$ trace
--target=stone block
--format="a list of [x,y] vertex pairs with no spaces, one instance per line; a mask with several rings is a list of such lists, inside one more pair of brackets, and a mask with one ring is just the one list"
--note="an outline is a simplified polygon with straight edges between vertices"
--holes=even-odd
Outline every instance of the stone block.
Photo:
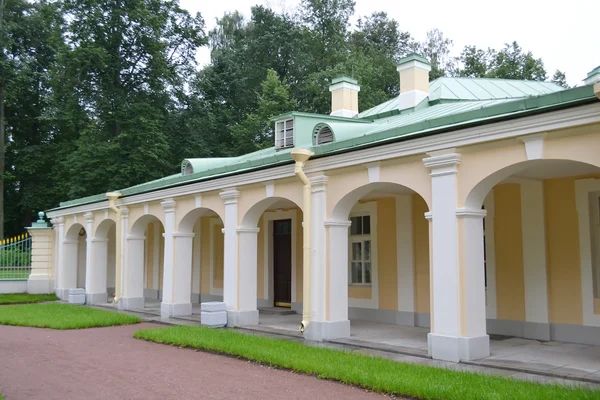
[[69,289],[68,302],[71,304],[76,304],[81,305],[85,304],[86,300],[85,289],[79,288],[75,288],[77,289]]
[[217,312],[226,311],[226,304],[223,302],[202,302],[201,305],[201,311],[204,312]]
[[224,327],[227,323],[227,311],[216,311],[212,312],[208,311],[201,311],[201,325],[209,327]]

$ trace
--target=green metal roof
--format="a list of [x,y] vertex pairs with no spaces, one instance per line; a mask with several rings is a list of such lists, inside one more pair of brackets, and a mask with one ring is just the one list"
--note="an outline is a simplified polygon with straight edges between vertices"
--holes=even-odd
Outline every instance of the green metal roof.
[[340,83],[341,82],[345,82],[353,84],[358,84],[358,81],[355,79],[346,76],[342,76],[337,78],[332,79],[332,84]]
[[[553,85],[524,82],[517,84],[510,82],[510,88],[500,81],[499,85],[503,87],[503,91],[493,91],[492,87],[480,82],[477,86],[481,91],[473,94],[474,89],[468,91],[470,96],[476,96],[478,100],[456,101],[449,98],[447,102],[440,101],[424,102],[408,112],[400,112],[381,117],[382,113],[377,113],[379,119],[371,120],[336,117],[305,113],[289,113],[284,115],[296,118],[296,146],[307,148],[314,152],[316,158],[382,144],[446,132],[470,126],[477,125],[539,113],[547,112],[561,108],[572,107],[597,101],[592,86],[585,86],[559,91]],[[242,173],[292,163],[291,148],[279,149],[273,147],[245,155],[215,162],[198,162],[196,158],[188,160],[195,163],[192,175],[177,174],[121,190],[123,197],[160,189]],[[333,130],[336,141],[316,146],[312,144],[312,136],[316,126],[325,123]],[[102,194],[61,203],[59,209],[106,200],[105,194]],[[501,96],[514,95],[518,90],[544,93],[515,99]],[[441,93],[438,98],[452,95],[443,93],[441,82],[436,84],[440,86]],[[384,109],[392,100],[373,109]],[[454,96],[464,95],[459,90],[452,91]],[[470,85],[461,81],[460,86],[468,89]],[[442,86],[457,89],[453,83]]]
[[418,54],[413,52],[404,57],[399,60],[398,65],[401,65],[407,63],[411,61],[417,61],[430,65],[430,62],[424,57]]
[[[546,82],[510,80],[506,79],[474,78],[457,78],[441,77],[430,83],[430,91],[429,102],[425,106],[443,102],[486,100],[507,99],[515,99],[553,93],[565,89],[557,84]],[[398,96],[388,101],[358,114],[358,118],[379,118],[398,113],[400,101]]]
[[598,66],[591,71],[587,73],[587,78],[589,78],[599,73],[600,73],[600,66]]

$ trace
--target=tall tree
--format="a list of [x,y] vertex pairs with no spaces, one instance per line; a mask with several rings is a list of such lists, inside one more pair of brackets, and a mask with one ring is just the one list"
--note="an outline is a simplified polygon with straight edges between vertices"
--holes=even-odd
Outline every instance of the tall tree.
[[566,74],[563,72],[557,69],[554,74],[551,80],[551,82],[555,83],[563,87],[568,89],[570,87],[567,83]]
[[[195,54],[198,47],[206,43],[203,21],[199,14],[194,17],[179,7],[177,0],[136,0],[125,2],[108,2],[101,0],[64,0],[64,14],[69,22],[68,49],[61,57],[62,67],[60,73],[63,89],[56,91],[64,93],[78,114],[84,109],[89,123],[77,127],[82,134],[74,144],[73,152],[63,162],[63,172],[70,177],[65,189],[70,197],[82,196],[119,187],[124,187],[161,177],[173,170],[176,162],[170,158],[169,137],[180,133],[172,130],[169,111],[185,89],[185,84],[195,71]],[[70,122],[72,114],[62,115],[72,127],[78,125],[79,117]],[[56,109],[65,109],[60,102]]]
[[449,71],[454,70],[454,60],[450,57],[450,53],[453,41],[443,35],[445,34],[438,29],[433,29],[427,32],[426,40],[420,43],[413,44],[413,48],[419,53],[430,61],[431,65],[430,80],[434,80],[449,73]]

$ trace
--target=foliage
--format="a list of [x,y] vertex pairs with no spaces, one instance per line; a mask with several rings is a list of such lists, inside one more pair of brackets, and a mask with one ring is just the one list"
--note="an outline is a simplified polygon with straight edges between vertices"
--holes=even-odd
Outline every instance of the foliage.
[[134,316],[80,306],[57,303],[49,303],[45,304],[37,304],[11,305],[0,307],[0,324],[18,326],[25,326],[63,330],[70,329],[83,329],[95,327],[101,327],[133,324],[141,322],[140,318]]
[[[356,26],[349,24],[356,8],[354,0],[302,0],[298,9],[278,12],[264,6],[253,6],[248,18],[236,11],[222,15],[214,29],[207,33],[201,14],[191,15],[179,6],[178,0],[140,0],[122,1],[84,0],[1,0],[4,4],[0,18],[0,88],[5,88],[6,136],[4,174],[0,168],[0,193],[4,192],[4,227],[8,234],[17,234],[32,223],[36,212],[55,207],[62,201],[127,187],[177,172],[182,158],[235,156],[272,145],[273,130],[269,117],[292,110],[329,114],[331,110],[329,87],[332,79],[344,74],[359,80],[361,111],[399,95],[399,82],[396,64],[400,58],[415,50],[432,60],[431,80],[444,75],[545,80],[547,75],[542,61],[513,42],[498,50],[467,46],[458,58],[451,57],[452,41],[435,28],[421,44],[383,11],[359,17]],[[200,68],[194,56],[201,46],[210,46],[211,62]],[[564,74],[558,70],[551,81],[566,86]]]
[[37,303],[55,301],[60,299],[54,294],[39,294],[17,293],[13,294],[0,294],[0,305],[18,304]]
[[4,249],[0,249],[0,267],[14,267],[31,266],[31,252],[26,249],[13,248],[11,249],[6,248]]
[[218,330],[202,327],[179,326],[173,327],[137,331],[133,337],[154,342],[204,350],[231,355],[270,366],[282,368],[358,386],[377,392],[414,398],[454,400],[511,398],[509,399],[588,399],[597,398],[598,392],[587,389],[520,381],[499,377],[420,365],[397,362],[391,360],[331,349],[309,346],[301,343],[263,337],[225,330]]

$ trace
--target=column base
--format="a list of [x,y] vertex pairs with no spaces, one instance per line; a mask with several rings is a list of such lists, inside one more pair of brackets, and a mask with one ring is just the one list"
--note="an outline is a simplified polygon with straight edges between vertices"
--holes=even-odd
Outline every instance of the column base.
[[70,288],[56,288],[55,291],[56,296],[58,297],[62,300],[68,301],[69,293]]
[[350,337],[350,323],[349,319],[344,321],[325,322],[317,321],[311,321],[304,332],[304,338],[308,340],[320,341]]
[[231,311],[227,310],[227,327],[244,326],[250,326],[259,324],[259,315],[258,310],[244,311]]
[[29,278],[27,282],[27,293],[32,294],[44,294],[53,293],[55,284],[54,279],[33,279]]
[[144,309],[145,301],[146,300],[142,297],[133,297],[129,298],[121,298],[119,302],[118,303],[118,309],[123,310],[140,309]]
[[456,362],[463,361],[472,361],[490,356],[490,349],[489,336],[485,335],[477,337],[457,337],[428,333],[428,344],[429,354],[432,358],[440,360]]
[[161,302],[161,317],[168,317],[187,316],[192,314],[192,303],[174,303],[176,304]]
[[106,292],[102,293],[86,293],[86,304],[94,305],[95,304],[106,304],[108,301],[108,294],[109,293]]

